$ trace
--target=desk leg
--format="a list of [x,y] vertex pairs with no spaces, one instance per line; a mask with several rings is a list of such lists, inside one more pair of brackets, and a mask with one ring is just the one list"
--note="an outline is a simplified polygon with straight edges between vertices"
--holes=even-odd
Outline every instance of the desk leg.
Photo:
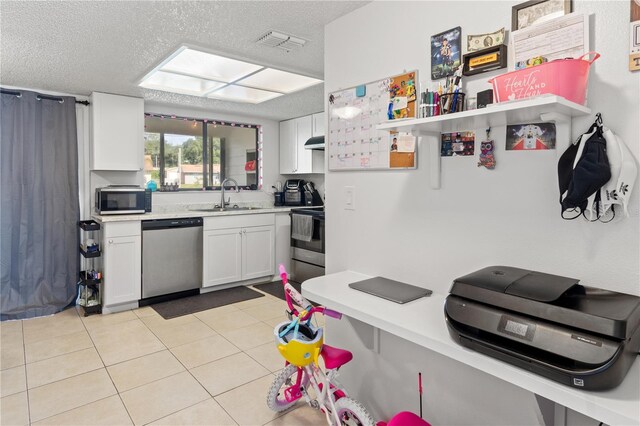
[[563,426],[567,425],[567,409],[566,407],[556,403],[555,405],[554,416],[554,424],[559,426]]
[[343,316],[343,320],[347,320],[351,325],[355,331],[364,346],[368,349],[374,352],[379,354],[380,352],[379,341],[380,343],[380,329],[371,325],[350,317]]
[[547,426],[566,426],[567,422],[567,408],[539,395],[535,394],[536,402],[537,400],[538,410],[537,414],[540,424]]

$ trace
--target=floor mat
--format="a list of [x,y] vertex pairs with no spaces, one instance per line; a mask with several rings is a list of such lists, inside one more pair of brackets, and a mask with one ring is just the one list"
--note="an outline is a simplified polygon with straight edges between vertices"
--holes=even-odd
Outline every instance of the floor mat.
[[206,293],[174,300],[151,305],[152,308],[165,319],[170,319],[218,307],[264,296],[263,294],[247,287],[242,286]]
[[[281,281],[277,281],[264,284],[256,285],[252,286],[255,288],[271,295],[279,298],[283,300],[286,300],[284,291],[284,287]],[[301,288],[302,284],[292,281],[288,282],[300,293],[302,293]],[[319,305],[310,300],[309,301],[314,307]]]
[[[285,296],[284,287],[281,281],[275,281],[273,282],[262,284],[252,286],[259,290],[286,301]],[[301,293],[301,284],[293,281],[288,281],[297,291]]]

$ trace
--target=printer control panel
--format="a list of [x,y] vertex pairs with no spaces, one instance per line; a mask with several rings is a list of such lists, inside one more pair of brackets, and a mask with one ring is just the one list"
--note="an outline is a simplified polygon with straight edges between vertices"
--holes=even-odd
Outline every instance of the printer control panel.
[[532,341],[535,333],[536,325],[533,323],[529,323],[519,318],[517,319],[508,315],[502,315],[498,325],[498,331],[502,332],[509,335],[530,341]]

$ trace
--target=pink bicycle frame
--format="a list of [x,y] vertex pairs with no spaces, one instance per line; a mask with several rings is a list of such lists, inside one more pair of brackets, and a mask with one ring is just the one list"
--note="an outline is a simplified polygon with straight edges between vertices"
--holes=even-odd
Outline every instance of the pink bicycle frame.
[[320,306],[309,308],[312,304],[303,297],[288,281],[287,273],[284,265],[280,264],[279,267],[280,276],[282,280],[284,288],[286,301],[290,311],[294,316],[298,316],[299,312],[295,307],[293,302],[294,302],[303,309],[308,309],[307,312],[303,317],[300,317],[300,322],[308,320],[313,314],[317,312],[330,317],[338,319],[342,317],[341,313]]

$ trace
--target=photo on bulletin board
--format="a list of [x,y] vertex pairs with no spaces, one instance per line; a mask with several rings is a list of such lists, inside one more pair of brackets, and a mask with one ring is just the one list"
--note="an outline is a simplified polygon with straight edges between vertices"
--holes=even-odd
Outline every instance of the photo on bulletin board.
[[388,119],[391,120],[409,118],[416,118],[416,101],[417,97],[416,92],[417,70],[389,78],[389,104]]
[[416,137],[410,134],[394,132],[389,132],[390,146],[390,169],[407,168],[416,168]]
[[470,131],[462,132],[441,133],[441,156],[444,157],[467,156],[473,156],[475,151],[475,133]]
[[435,80],[454,75],[455,70],[461,65],[461,27],[456,27],[444,32],[431,36],[431,79]]
[[555,149],[556,145],[556,128],[554,123],[538,123],[534,124],[528,124],[508,125],[506,137],[506,150],[546,150]]

